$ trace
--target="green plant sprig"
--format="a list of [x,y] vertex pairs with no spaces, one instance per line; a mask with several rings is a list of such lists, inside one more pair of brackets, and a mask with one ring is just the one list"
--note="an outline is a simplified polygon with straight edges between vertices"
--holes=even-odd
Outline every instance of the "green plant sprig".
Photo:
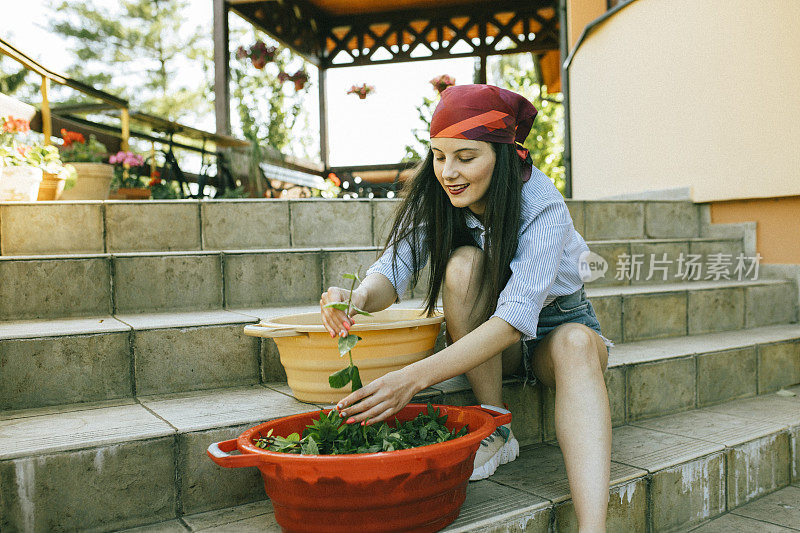
[[395,418],[394,428],[385,422],[373,425],[345,424],[336,409],[332,409],[327,415],[321,411],[319,417],[304,429],[302,438],[298,432],[285,437],[273,436],[271,429],[266,435],[254,440],[254,445],[260,448],[275,452],[305,455],[335,455],[359,453],[371,453],[412,448],[448,441],[467,434],[468,426],[464,426],[458,430],[446,428],[447,415],[443,415],[429,403],[426,412],[422,412],[410,421],[402,422]]
[[[358,336],[351,333],[344,337],[338,337],[338,346],[340,357],[344,357],[345,353],[349,355],[349,366],[330,375],[329,378],[329,385],[335,389],[345,387],[348,383],[352,383],[351,390],[354,392],[362,387],[362,383],[358,367],[354,365],[352,357],[352,349],[357,345],[358,341],[363,340]],[[341,302],[334,302],[324,305],[328,308],[334,308],[345,312],[349,318],[351,310],[355,310],[359,315],[372,316],[371,314],[352,305],[352,296],[356,282],[360,280],[357,273],[352,274],[346,273],[342,277],[352,280],[351,287],[347,303]]]

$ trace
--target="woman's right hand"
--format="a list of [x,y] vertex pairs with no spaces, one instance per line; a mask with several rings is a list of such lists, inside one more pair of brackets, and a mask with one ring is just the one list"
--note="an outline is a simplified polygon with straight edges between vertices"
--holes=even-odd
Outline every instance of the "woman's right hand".
[[349,290],[337,287],[331,287],[321,296],[320,303],[323,324],[332,338],[338,336],[346,336],[350,328],[354,323],[352,316],[356,314],[352,307],[364,309],[366,302],[366,298],[357,290],[353,291],[350,317],[343,311],[334,308],[324,307],[328,304],[338,302],[342,302],[347,303],[350,294]]

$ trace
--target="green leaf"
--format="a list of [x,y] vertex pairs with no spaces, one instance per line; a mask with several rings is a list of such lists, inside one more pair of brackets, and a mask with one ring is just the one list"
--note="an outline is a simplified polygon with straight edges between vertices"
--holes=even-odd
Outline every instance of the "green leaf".
[[358,367],[352,366],[348,368],[350,368],[351,369],[350,374],[350,378],[352,382],[352,393],[363,387]]
[[330,308],[334,308],[342,311],[347,312],[348,308],[348,306],[346,302],[334,302],[327,304],[323,307]]
[[345,273],[342,277],[346,279],[354,280],[358,280],[358,277],[354,274]]
[[301,454],[306,455],[319,455],[319,449],[317,444],[313,437],[314,436],[309,436],[308,441],[301,445]]
[[361,309],[353,305],[352,308],[354,310],[359,314],[367,316],[372,316],[372,314]]
[[356,346],[357,342],[361,340],[361,338],[355,335],[350,334],[345,337],[339,337],[338,342],[338,347],[341,358],[350,351]]
[[329,384],[332,388],[337,389],[343,387],[349,383],[351,379],[351,372],[349,366],[341,370],[334,373],[329,376]]

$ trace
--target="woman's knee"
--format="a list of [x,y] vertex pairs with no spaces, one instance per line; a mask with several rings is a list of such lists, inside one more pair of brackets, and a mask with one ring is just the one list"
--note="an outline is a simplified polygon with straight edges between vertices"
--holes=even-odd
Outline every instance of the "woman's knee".
[[569,323],[561,326],[554,331],[553,348],[553,363],[556,368],[560,366],[567,369],[571,369],[582,366],[599,367],[603,373],[607,366],[607,351],[603,344],[603,350],[599,350],[598,346],[599,336],[595,332],[583,324]]
[[484,256],[484,252],[479,248],[472,246],[461,246],[453,251],[446,266],[444,284],[450,290],[461,290],[466,291],[470,284],[475,282],[480,273]]

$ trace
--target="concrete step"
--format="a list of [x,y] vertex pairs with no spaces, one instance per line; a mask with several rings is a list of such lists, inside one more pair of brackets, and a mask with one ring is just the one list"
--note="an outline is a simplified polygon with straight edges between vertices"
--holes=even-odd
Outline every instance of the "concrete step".
[[[292,399],[282,383],[242,388],[142,398],[132,401],[23,412],[0,420],[0,528],[11,531],[114,530],[156,523],[149,531],[194,530],[209,527],[239,531],[272,526],[268,504],[254,503],[264,499],[263,485],[256,469],[220,469],[203,452],[211,442],[232,438],[261,421],[317,408]],[[799,480],[800,468],[797,441],[800,435],[800,388],[796,386],[793,398],[771,394],[618,426],[613,430],[608,531],[683,531]],[[470,485],[467,502],[451,531],[478,531],[503,527],[548,531],[553,523],[558,531],[574,529],[575,519],[561,452],[556,442],[544,441],[524,447],[519,459],[502,467],[490,479]],[[431,388],[419,399],[450,400],[452,395]]]
[[[316,311],[317,305],[181,312],[107,315],[98,317],[0,322],[0,412],[76,402],[96,401],[287,380],[273,340],[244,336],[242,327],[270,317]],[[764,392],[800,381],[797,352],[800,326],[793,324],[795,311],[776,308],[783,282],[766,281],[755,284],[737,284],[736,288],[719,288],[719,283],[709,283],[698,291],[656,287],[606,288],[588,289],[605,335],[619,343],[611,349],[608,383],[612,396],[617,394],[615,420],[622,422],[644,416],[700,406],[730,398]],[[717,312],[721,296],[732,292],[740,294],[739,303],[726,311],[740,313],[740,320],[731,323],[728,315]],[[396,305],[406,308],[422,308],[422,300],[406,300]],[[749,316],[743,309],[745,302],[750,310],[765,309]],[[724,319],[727,331],[712,331],[722,327],[715,321]],[[659,335],[673,335],[660,339],[638,340]],[[682,329],[673,327],[683,319]],[[678,319],[669,314],[668,304]]]
[[[319,246],[365,246],[382,244],[386,239],[398,200],[251,199],[245,200],[95,201],[16,203],[0,203],[0,255],[66,254],[118,252],[281,248]],[[701,236],[701,206],[681,201],[577,201],[567,200],[567,204],[577,230],[588,240],[662,238],[688,238]]]
[[[373,246],[359,247],[163,252],[0,257],[0,279],[14,280],[0,285],[0,317],[9,320],[18,319],[92,316],[109,314],[296,305],[316,302],[327,286],[344,284],[342,274],[358,270],[363,274],[379,255],[379,249]],[[715,253],[736,254],[741,248],[740,241],[719,239],[694,239],[679,241],[658,240],[649,245],[639,241],[621,241],[599,244],[594,248],[609,262],[605,277],[587,283],[587,287],[618,287],[650,286],[679,287],[682,282],[698,288],[708,281],[735,282],[757,281],[757,272],[738,276],[731,265],[725,277],[705,274],[683,278],[667,272],[649,278],[649,267],[645,267],[640,276],[617,275],[619,265],[624,265],[624,254],[637,249],[636,256],[660,258],[666,255],[674,258],[673,273],[677,267],[679,255],[659,254],[651,250],[686,249],[695,252],[697,257],[711,257]],[[427,271],[424,271],[419,285],[403,297],[423,297],[427,287]]]

